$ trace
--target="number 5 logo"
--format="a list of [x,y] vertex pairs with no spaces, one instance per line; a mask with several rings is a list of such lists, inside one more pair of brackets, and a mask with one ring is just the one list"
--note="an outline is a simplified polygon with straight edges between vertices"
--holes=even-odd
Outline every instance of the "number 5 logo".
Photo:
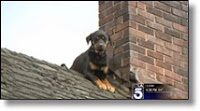
[[133,94],[132,99],[143,99],[143,85],[138,84],[134,86],[136,87],[133,88]]
[[135,99],[143,99],[143,95],[142,88],[135,88],[135,90],[134,95],[133,95]]

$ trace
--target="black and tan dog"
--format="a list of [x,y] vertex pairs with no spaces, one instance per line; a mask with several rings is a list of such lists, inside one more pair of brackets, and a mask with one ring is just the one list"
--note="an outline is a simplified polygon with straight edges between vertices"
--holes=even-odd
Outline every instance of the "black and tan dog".
[[115,87],[109,82],[107,78],[107,74],[109,73],[109,61],[106,52],[109,43],[112,44],[110,36],[105,32],[102,30],[98,30],[91,34],[86,38],[87,43],[91,42],[91,45],[89,49],[85,52],[78,56],[75,60],[71,68],[71,69],[79,72],[83,74],[84,74],[85,77],[94,83],[101,89],[105,90],[109,90],[111,92],[115,92]]

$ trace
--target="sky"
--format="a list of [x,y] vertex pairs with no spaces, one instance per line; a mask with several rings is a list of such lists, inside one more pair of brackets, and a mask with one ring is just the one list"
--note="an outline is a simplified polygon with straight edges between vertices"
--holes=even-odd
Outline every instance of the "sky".
[[1,48],[5,48],[31,56],[38,59],[47,61],[54,64],[60,65],[61,63],[65,63],[70,68],[75,58],[86,50],[88,49],[89,45],[87,45],[85,38],[91,33],[98,29],[98,1],[89,2],[91,1],[85,2],[72,2],[67,1],[53,2],[40,1],[34,2],[27,1],[25,2],[5,1],[1,3]]

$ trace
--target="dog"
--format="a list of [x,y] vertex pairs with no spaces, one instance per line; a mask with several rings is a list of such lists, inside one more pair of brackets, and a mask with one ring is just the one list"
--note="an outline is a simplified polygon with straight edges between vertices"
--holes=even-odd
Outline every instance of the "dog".
[[77,71],[83,74],[85,78],[89,79],[91,81],[95,84],[101,89],[110,91],[111,92],[115,92],[115,90],[116,88],[111,84],[107,78],[107,76],[110,72],[109,67],[109,61],[106,52],[107,49],[109,44],[112,46],[112,42],[110,37],[105,31],[101,30],[98,30],[86,37],[86,41],[89,45],[89,42],[91,42],[91,45],[89,49],[77,57],[74,61],[70,69]]

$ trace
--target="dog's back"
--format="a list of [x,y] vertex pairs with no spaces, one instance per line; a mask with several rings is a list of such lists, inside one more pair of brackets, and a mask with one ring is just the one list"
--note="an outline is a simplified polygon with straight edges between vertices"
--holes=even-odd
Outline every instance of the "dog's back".
[[70,69],[77,71],[83,74],[84,74],[84,70],[87,69],[87,65],[89,65],[87,63],[89,62],[88,53],[88,49],[87,51],[78,56],[74,61],[73,64]]

